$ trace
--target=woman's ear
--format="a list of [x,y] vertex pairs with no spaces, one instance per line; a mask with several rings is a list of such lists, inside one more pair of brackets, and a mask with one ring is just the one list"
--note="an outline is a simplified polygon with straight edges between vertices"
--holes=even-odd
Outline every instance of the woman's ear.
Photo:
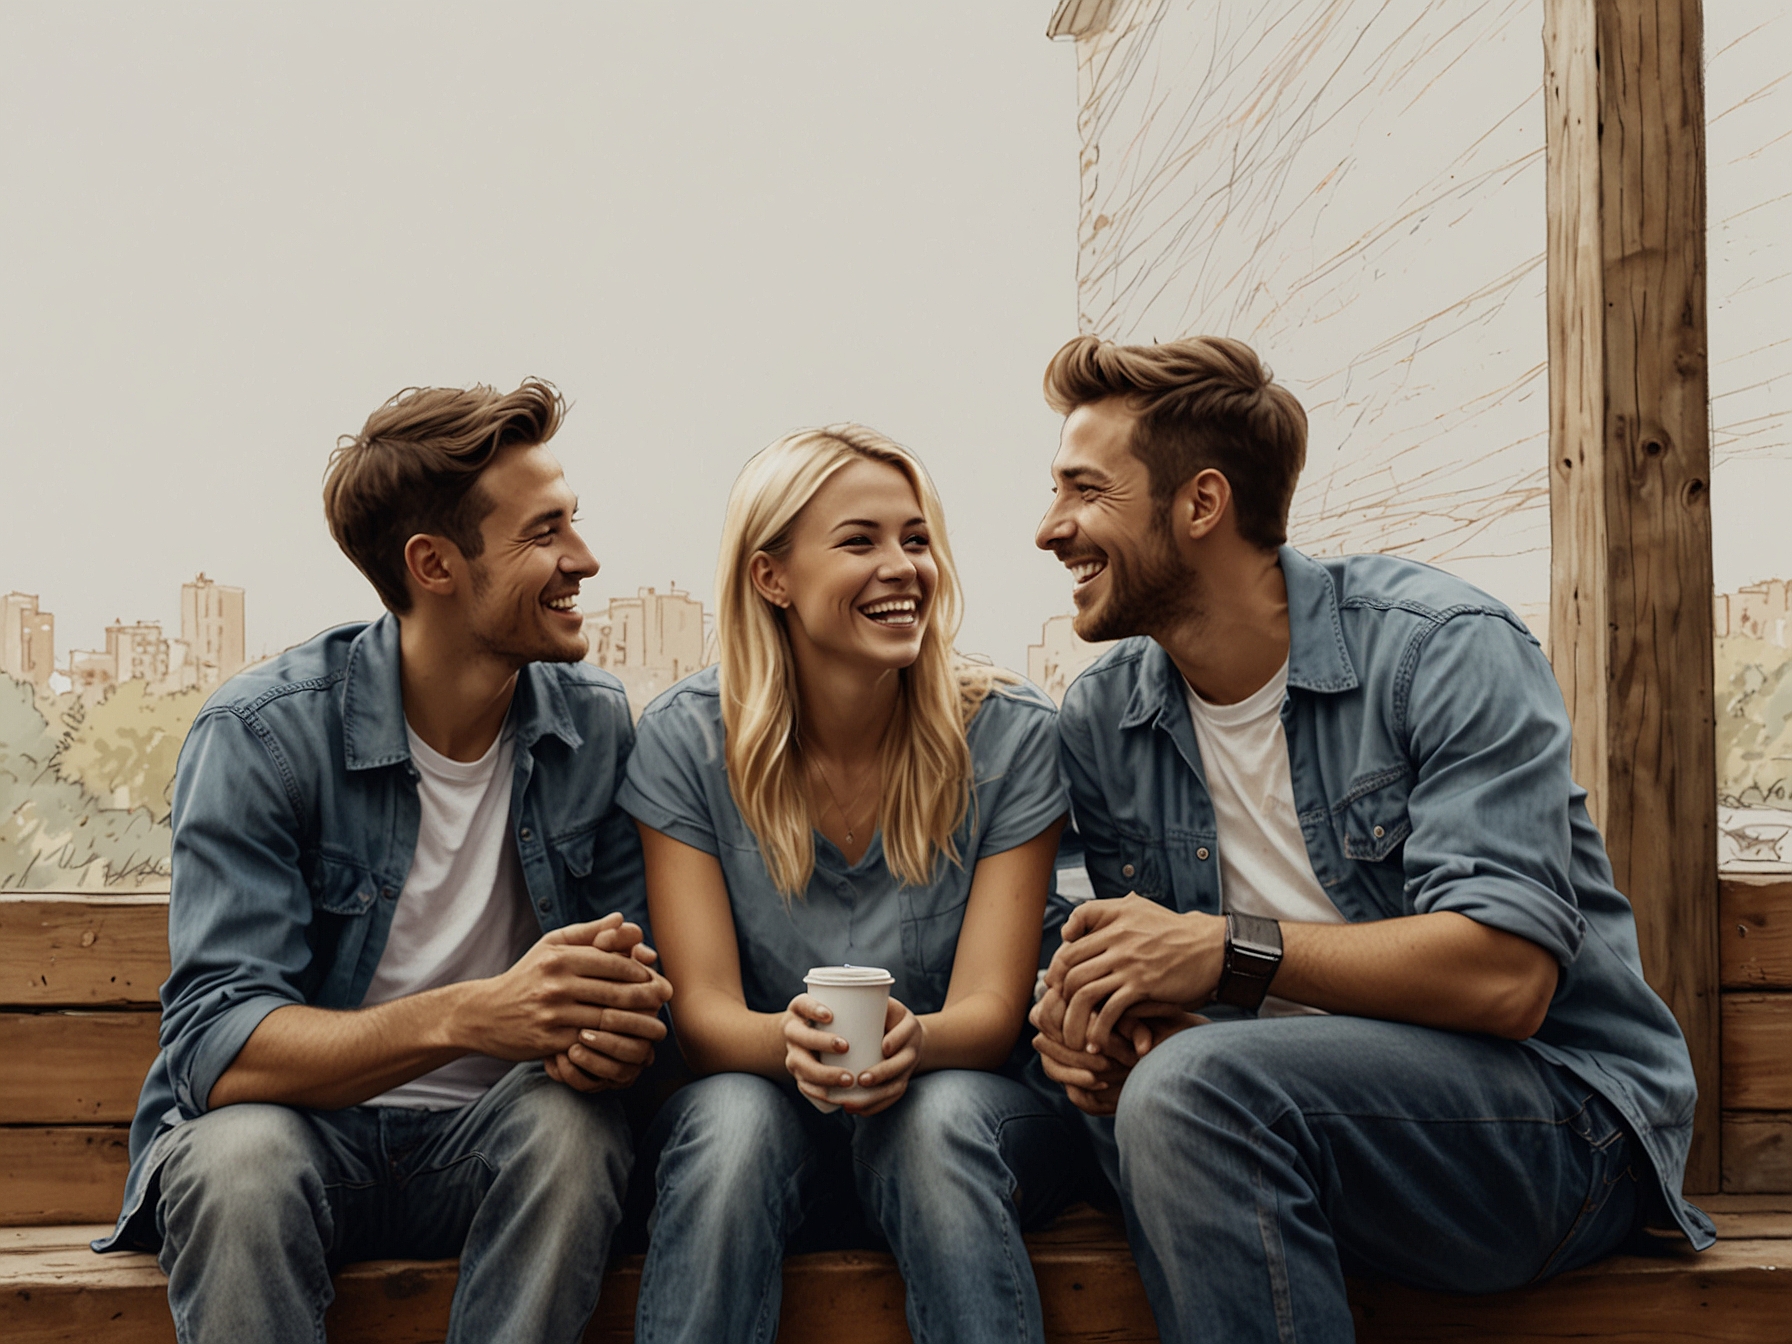
[[762,551],[754,554],[749,563],[749,576],[756,590],[770,604],[781,609],[788,609],[791,603],[784,566],[777,560]]

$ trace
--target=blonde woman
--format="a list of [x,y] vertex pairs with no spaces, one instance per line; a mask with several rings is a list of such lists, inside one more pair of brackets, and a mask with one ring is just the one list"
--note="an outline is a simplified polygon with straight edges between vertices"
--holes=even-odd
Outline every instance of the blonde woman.
[[[664,1107],[648,1145],[657,1198],[635,1329],[641,1343],[771,1340],[778,1325],[782,1258],[793,1233],[863,1223],[890,1246],[906,1281],[908,1322],[915,1341],[1044,1340],[1037,1292],[1021,1235],[1023,1218],[1048,1215],[1067,1183],[1069,1131],[1008,1064],[1030,1004],[1053,860],[1065,810],[1052,703],[1029,685],[953,653],[961,600],[936,493],[916,458],[874,431],[850,424],[786,436],[748,462],[730,496],[717,579],[720,663],[673,688],[645,711],[620,801],[644,836],[651,924],[674,993],[674,1031],[697,1080]],[[879,1065],[855,1077],[817,1056],[842,1049],[825,1008],[802,992],[811,966],[883,966],[894,978]],[[865,1099],[828,1114],[812,1104],[848,1082],[869,1089]]]

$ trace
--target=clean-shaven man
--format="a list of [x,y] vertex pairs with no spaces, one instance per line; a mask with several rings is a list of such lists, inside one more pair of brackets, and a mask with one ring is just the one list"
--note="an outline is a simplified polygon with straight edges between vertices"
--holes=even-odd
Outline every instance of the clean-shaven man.
[[339,627],[231,679],[205,705],[182,748],[173,797],[172,975],[163,988],[162,1050],[146,1079],[131,1136],[132,1167],[117,1231],[95,1249],[159,1249],[178,1339],[190,1344],[321,1340],[334,1266],[365,1257],[460,1257],[449,1340],[577,1341],[595,1304],[631,1161],[631,1138],[615,1095],[651,1061],[669,988],[642,939],[645,907],[640,846],[631,820],[613,804],[634,736],[621,684],[588,665],[577,592],[599,567],[574,526],[575,498],[548,446],[564,410],[552,386],[532,379],[515,390],[410,389],[385,404],[332,456],[324,497],[331,534],[376,588],[389,613],[371,624]]
[[1287,515],[1306,450],[1306,414],[1242,343],[1212,337],[1127,347],[1085,337],[1065,345],[1046,372],[1047,401],[1066,418],[1052,471],[1056,495],[1036,538],[1072,571],[1079,637],[1120,641],[1069,688],[1060,722],[1062,753],[1095,897],[1071,912],[1034,1015],[1043,1070],[1092,1120],[1098,1152],[1119,1193],[1154,1313],[1165,1341],[1333,1341],[1353,1338],[1343,1275],[1360,1271],[1460,1293],[1510,1289],[1607,1255],[1645,1221],[1676,1225],[1699,1247],[1713,1240],[1710,1223],[1680,1197],[1695,1094],[1688,1052],[1671,1014],[1643,980],[1632,915],[1569,771],[1570,730],[1557,684],[1534,638],[1506,607],[1467,584],[1422,564],[1376,555],[1314,560],[1285,545]]

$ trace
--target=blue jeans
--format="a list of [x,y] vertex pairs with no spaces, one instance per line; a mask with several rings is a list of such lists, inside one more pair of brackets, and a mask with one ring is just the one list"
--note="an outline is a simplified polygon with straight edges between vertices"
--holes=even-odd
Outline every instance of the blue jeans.
[[[918,1076],[898,1103],[877,1116],[821,1115],[791,1087],[739,1072],[714,1075],[683,1088],[660,1111],[645,1151],[658,1150],[655,1206],[636,1319],[637,1344],[732,1344],[772,1340],[777,1332],[786,1241],[819,1206],[855,1194],[862,1214],[893,1252],[906,1285],[908,1325],[916,1344],[1005,1340],[1042,1342],[1041,1308],[1021,1229],[1054,1214],[1069,1191],[1070,1164],[1064,1154],[1075,1137],[1057,1110],[1020,1082],[986,1071],[946,1070]],[[855,1323],[842,1320],[838,1337],[852,1338]]]
[[1515,1042],[1361,1018],[1331,1016],[1217,1022],[1177,1034],[1146,1057],[1126,1081],[1114,1119],[1089,1121],[1099,1160],[1120,1193],[1131,1241],[1163,1342],[1312,1344],[1354,1339],[1344,1275],[1374,1274],[1432,1290],[1479,1294],[1519,1287],[1610,1254],[1631,1231],[1650,1170],[1614,1109],[1585,1084]]
[[578,1094],[531,1064],[517,1066],[471,1106],[449,1111],[362,1107],[330,1112],[266,1104],[229,1105],[178,1126],[158,1141],[160,1259],[181,1344],[281,1344],[324,1340],[324,1313],[333,1296],[330,1271],[348,1261],[388,1257],[461,1259],[447,1340],[578,1341],[596,1303],[633,1153],[629,1132],[614,1096]]

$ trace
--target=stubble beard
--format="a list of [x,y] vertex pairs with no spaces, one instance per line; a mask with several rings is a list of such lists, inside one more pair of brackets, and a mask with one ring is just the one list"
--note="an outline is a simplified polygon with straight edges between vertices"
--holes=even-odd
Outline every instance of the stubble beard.
[[589,637],[580,632],[575,650],[571,643],[559,643],[543,626],[537,610],[539,599],[526,611],[508,607],[493,613],[499,619],[485,620],[484,600],[490,588],[490,579],[476,562],[470,569],[473,594],[479,605],[479,616],[471,632],[475,640],[484,651],[496,658],[520,665],[532,662],[571,663],[582,661],[590,650]]
[[1091,610],[1079,614],[1073,623],[1074,633],[1085,642],[1098,643],[1142,635],[1151,636],[1168,627],[1200,620],[1206,611],[1199,575],[1182,564],[1169,533],[1167,512],[1157,513],[1140,552],[1117,564],[1118,557],[1110,553],[1107,571],[1109,596]]

